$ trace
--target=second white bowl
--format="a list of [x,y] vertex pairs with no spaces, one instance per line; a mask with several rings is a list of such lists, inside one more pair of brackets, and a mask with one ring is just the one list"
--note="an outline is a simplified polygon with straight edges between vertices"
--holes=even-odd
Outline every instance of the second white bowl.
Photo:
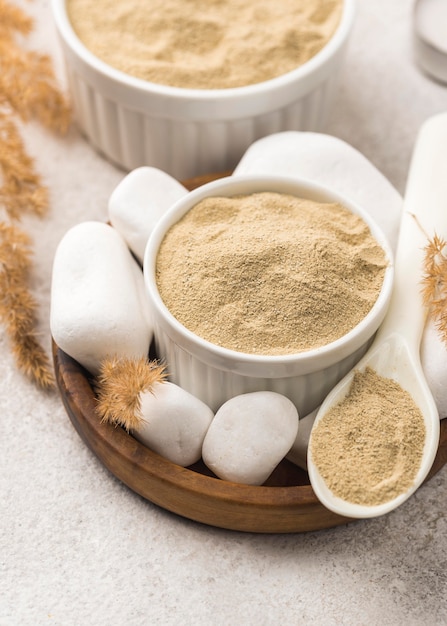
[[77,37],[68,18],[65,0],[52,0],[53,15],[65,58],[67,75],[77,122],[93,146],[113,162],[129,170],[146,164],[161,169],[179,179],[185,179],[205,173],[232,170],[246,149],[258,138],[283,130],[321,130],[331,106],[340,68],[353,21],[355,0],[343,0],[343,13],[337,30],[323,49],[303,65],[292,71],[262,83],[229,89],[191,89],[160,85],[132,77],[108,65],[91,53]]

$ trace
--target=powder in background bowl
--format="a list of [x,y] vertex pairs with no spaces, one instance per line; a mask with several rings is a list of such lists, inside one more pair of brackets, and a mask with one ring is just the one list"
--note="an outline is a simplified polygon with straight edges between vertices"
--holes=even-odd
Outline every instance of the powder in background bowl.
[[185,88],[212,89],[238,87],[261,82],[289,72],[307,61],[320,51],[333,35],[340,21],[343,4],[342,0],[260,0],[252,2],[245,0],[153,0],[146,2],[139,0],[67,0],[68,15],[77,36],[92,53],[111,66],[128,74],[151,82]]
[[263,355],[286,355],[314,349],[332,342],[349,332],[365,317],[375,303],[381,289],[387,264],[385,252],[372,235],[367,224],[359,217],[338,203],[321,203],[273,192],[261,192],[242,196],[205,198],[194,207],[168,231],[159,249],[156,267],[157,285],[162,299],[174,317],[188,329],[211,343],[240,352]]

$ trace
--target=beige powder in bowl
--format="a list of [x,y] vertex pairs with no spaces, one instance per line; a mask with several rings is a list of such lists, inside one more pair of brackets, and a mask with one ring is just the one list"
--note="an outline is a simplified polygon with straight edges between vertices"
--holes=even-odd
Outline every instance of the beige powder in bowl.
[[314,349],[332,342],[349,332],[367,315],[378,298],[388,263],[384,250],[375,239],[363,219],[338,203],[322,203],[274,192],[260,192],[242,196],[205,198],[196,205],[166,233],[159,249],[156,266],[157,285],[161,298],[173,316],[188,329],[211,343],[243,353],[265,355],[287,355]]
[[343,5],[341,0],[223,0],[96,0],[67,0],[67,12],[74,30],[79,38],[92,53],[109,65],[132,76],[160,84],[193,89],[218,89],[244,86],[265,81],[289,72],[306,62],[321,50],[333,35],[339,23]]

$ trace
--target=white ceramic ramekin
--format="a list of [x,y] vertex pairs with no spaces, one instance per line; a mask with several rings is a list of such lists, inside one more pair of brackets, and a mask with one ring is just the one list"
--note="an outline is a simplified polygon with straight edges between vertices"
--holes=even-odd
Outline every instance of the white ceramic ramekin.
[[283,130],[322,130],[330,107],[346,45],[352,26],[355,0],[344,0],[344,8],[339,26],[327,45],[305,64],[286,74],[262,83],[237,88],[214,90],[187,89],[160,85],[132,77],[107,65],[91,53],[79,40],[72,28],[66,12],[65,0],[52,0],[52,8],[63,51],[74,111],[79,126],[94,147],[113,162],[126,169],[147,165],[159,168],[179,179],[186,179],[204,173],[225,171],[233,168],[250,144],[260,137]]
[[[365,352],[385,315],[391,294],[393,278],[392,252],[385,236],[369,215],[361,208],[339,194],[323,186],[294,178],[276,177],[266,177],[262,175],[241,176],[224,178],[207,184],[189,193],[173,205],[158,223],[151,235],[146,248],[144,260],[144,277],[153,315],[154,331],[157,354],[165,362],[171,380],[198,397],[215,410],[228,399],[238,394],[261,390],[269,390],[284,394],[294,402],[301,416],[306,415],[322,402],[329,391],[358,361]],[[202,339],[184,327],[168,310],[161,298],[156,285],[155,270],[159,247],[168,229],[202,199],[211,196],[228,196],[253,193],[260,191],[275,191],[324,202],[341,202],[344,206],[362,217],[369,226],[372,234],[384,249],[389,261],[381,291],[375,304],[365,318],[351,331],[340,339],[314,350],[293,355],[277,356],[264,356],[241,353],[220,347]]]

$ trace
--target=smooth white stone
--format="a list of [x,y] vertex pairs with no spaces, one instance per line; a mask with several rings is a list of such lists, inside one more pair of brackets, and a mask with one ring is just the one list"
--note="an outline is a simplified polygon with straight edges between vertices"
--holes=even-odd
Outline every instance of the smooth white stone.
[[173,383],[155,383],[152,392],[145,392],[141,394],[141,407],[144,420],[139,428],[131,433],[149,448],[172,462],[185,467],[194,463],[201,458],[203,440],[214,416],[213,412],[205,403]]
[[97,375],[102,360],[108,357],[139,358],[147,356],[153,332],[149,306],[144,285],[143,275],[121,235],[113,228],[105,223],[89,221],[74,226],[66,233],[59,244],[54,257],[52,277],[50,323],[51,333],[58,346],[93,374]]
[[421,361],[426,378],[434,398],[441,418],[447,418],[447,346],[441,339],[438,331],[433,321],[429,320],[426,326],[421,343]]
[[283,395],[268,391],[259,391],[236,396],[223,404],[218,410],[208,430],[203,444],[202,453],[204,462],[218,477],[230,481],[253,485],[262,485],[290,449],[296,437],[298,429],[298,413],[293,403]]
[[138,260],[143,264],[145,247],[152,230],[158,221],[171,206],[179,199],[188,193],[188,190],[175,179],[163,171],[156,168],[144,166],[133,170],[123,179],[110,196],[108,206],[108,213],[111,224],[119,231]]

